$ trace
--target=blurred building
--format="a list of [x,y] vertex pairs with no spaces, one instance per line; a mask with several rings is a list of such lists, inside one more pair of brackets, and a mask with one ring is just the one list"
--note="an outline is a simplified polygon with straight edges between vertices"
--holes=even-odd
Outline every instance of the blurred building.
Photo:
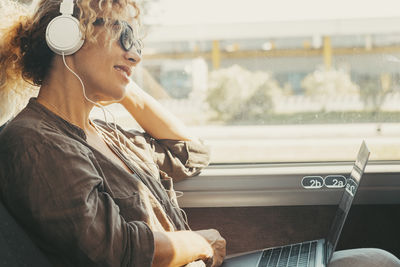
[[389,77],[389,82],[395,90],[399,90],[400,44],[400,18],[361,18],[357,19],[269,22],[225,24],[183,25],[152,25],[147,28],[146,32],[143,67],[150,71],[163,87],[168,88],[173,97],[182,98],[187,97],[191,90],[193,74],[187,71],[193,59],[200,58],[204,59],[209,70],[228,67],[236,63],[250,70],[271,71],[282,86],[289,86],[295,94],[302,94],[301,82],[305,76],[320,67],[346,69],[351,75],[352,80],[360,84],[364,80],[381,80],[381,76]]

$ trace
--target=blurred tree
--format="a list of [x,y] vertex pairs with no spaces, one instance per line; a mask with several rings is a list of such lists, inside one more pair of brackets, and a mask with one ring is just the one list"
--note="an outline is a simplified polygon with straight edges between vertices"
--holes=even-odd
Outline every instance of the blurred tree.
[[24,4],[28,5],[32,3],[32,0],[18,0],[18,2]]
[[273,111],[273,99],[282,95],[283,93],[276,80],[268,72],[251,72],[237,65],[228,68],[216,70],[211,72],[209,78],[209,87],[206,99],[211,109],[215,115],[215,119],[227,122],[247,121],[248,122],[262,120],[266,116]]
[[305,95],[309,96],[314,100],[321,104],[322,111],[325,111],[330,103],[339,97],[342,98],[348,96],[359,96],[360,94],[359,86],[351,81],[350,75],[346,71],[329,68],[322,67],[309,74],[305,77],[301,83],[301,85],[305,90]]
[[381,106],[385,99],[387,94],[391,91],[391,79],[390,75],[386,74],[382,74],[380,78],[375,76],[366,75],[362,76],[360,83],[361,90],[360,92],[362,101],[363,99],[365,109],[372,112],[377,113],[380,111]]
[[311,73],[306,76],[302,82],[302,86],[305,90],[305,94],[312,97],[320,99],[340,95],[359,95],[359,89],[358,85],[352,82],[349,74],[343,70],[331,69],[320,68]]

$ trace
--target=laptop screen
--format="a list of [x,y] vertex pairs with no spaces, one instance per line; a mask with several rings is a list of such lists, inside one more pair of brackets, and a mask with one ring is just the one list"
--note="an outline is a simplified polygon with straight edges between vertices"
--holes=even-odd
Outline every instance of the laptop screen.
[[350,176],[347,180],[347,183],[341,199],[335,216],[326,240],[326,263],[329,263],[336,246],[348,213],[352,204],[354,197],[356,193],[369,157],[370,153],[364,141],[363,141],[360,148],[357,158],[353,166]]

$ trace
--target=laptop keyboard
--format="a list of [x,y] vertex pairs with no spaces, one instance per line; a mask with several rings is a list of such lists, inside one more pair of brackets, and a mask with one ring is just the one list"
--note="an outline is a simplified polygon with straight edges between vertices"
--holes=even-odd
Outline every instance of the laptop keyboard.
[[317,241],[310,241],[297,244],[274,248],[264,250],[263,254],[258,267],[315,267],[315,260],[317,244]]

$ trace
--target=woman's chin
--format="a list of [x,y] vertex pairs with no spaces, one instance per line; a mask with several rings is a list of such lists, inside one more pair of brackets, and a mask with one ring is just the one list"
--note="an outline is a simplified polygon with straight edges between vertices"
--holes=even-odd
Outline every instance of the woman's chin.
[[126,93],[126,91],[125,87],[121,88],[118,88],[118,90],[114,90],[113,92],[109,92],[111,93],[106,97],[104,97],[105,101],[108,101],[117,102],[121,100],[125,97]]
[[113,95],[113,97],[115,101],[119,101],[123,99],[126,95],[126,87],[123,87],[122,89],[117,92],[120,94],[117,94]]

